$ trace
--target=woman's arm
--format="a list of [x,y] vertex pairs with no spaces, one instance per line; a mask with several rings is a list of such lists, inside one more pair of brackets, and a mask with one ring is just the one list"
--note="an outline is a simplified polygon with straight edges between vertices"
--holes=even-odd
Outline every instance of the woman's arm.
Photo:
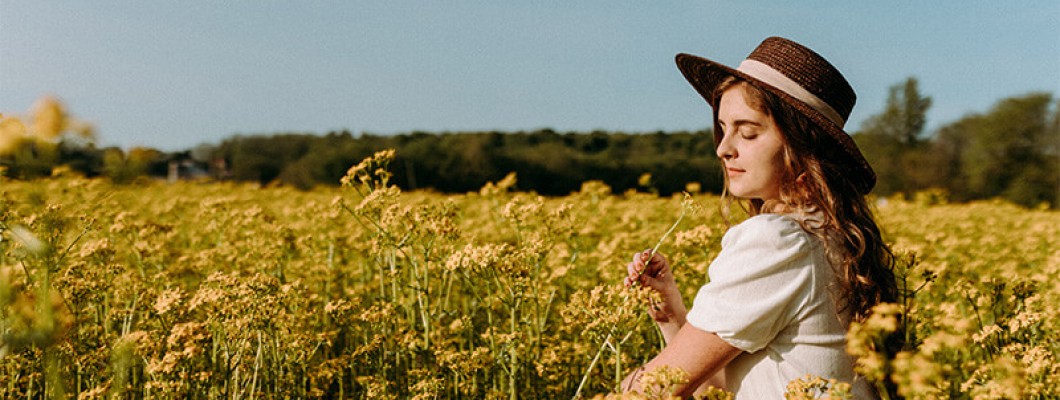
[[676,284],[670,265],[662,254],[653,254],[648,250],[634,255],[633,260],[627,266],[627,276],[624,283],[628,286],[637,283],[652,288],[660,294],[662,302],[651,306],[649,312],[659,327],[667,347],[651,361],[631,374],[624,380],[622,388],[626,391],[639,391],[639,374],[664,365],[680,368],[689,374],[689,382],[678,390],[677,395],[690,396],[700,387],[706,384],[725,389],[724,366],[742,352],[719,338],[716,334],[698,329],[686,323],[687,310]]
[[664,340],[664,343],[668,344],[672,342],[674,338],[686,322],[685,316],[681,315],[679,318],[666,322],[656,321]]
[[[689,324],[684,324],[667,345],[655,358],[633,373],[626,377],[622,385],[623,391],[640,391],[638,379],[641,374],[662,366],[666,366],[679,368],[688,374],[689,381],[684,385],[679,386],[674,394],[683,398],[692,396],[695,391],[703,384],[714,377],[723,378],[719,373],[726,365],[743,352],[726,342],[712,332],[703,331]],[[724,387],[724,382],[711,382],[717,383]]]

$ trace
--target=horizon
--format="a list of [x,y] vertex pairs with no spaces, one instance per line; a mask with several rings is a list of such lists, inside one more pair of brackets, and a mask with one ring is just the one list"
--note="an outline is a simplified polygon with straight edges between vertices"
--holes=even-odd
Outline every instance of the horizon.
[[0,113],[24,116],[38,99],[49,94],[61,100],[73,118],[94,123],[98,147],[148,147],[166,151],[188,150],[202,143],[217,144],[236,135],[313,134],[347,131],[354,135],[553,130],[559,133],[600,131],[635,133],[694,131],[711,128],[709,107],[681,77],[672,58],[684,51],[735,66],[766,36],[787,36],[822,54],[844,74],[859,96],[846,129],[856,133],[867,118],[884,110],[888,88],[915,76],[922,95],[932,98],[925,134],[970,114],[986,112],[1002,99],[1040,92],[1060,95],[1060,1],[1002,4],[974,1],[955,7],[939,4],[852,4],[818,1],[799,5],[776,1],[756,4],[589,2],[573,4],[498,4],[469,1],[424,4],[408,1],[386,2],[241,3],[108,1],[89,5],[53,1],[3,0],[0,4]]

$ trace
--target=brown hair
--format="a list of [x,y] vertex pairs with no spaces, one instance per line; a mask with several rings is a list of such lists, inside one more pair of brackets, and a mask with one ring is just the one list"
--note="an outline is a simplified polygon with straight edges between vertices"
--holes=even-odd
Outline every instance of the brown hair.
[[[864,196],[859,193],[856,185],[845,171],[849,163],[840,146],[829,134],[795,108],[774,95],[738,77],[729,77],[718,86],[714,93],[715,105],[726,90],[736,88],[744,90],[749,106],[771,116],[781,131],[784,142],[784,164],[779,200],[767,201],[755,199],[739,202],[749,215],[771,212],[807,215],[814,214],[818,218],[798,220],[804,229],[822,240],[826,254],[836,272],[838,280],[839,310],[850,310],[853,321],[863,321],[871,312],[871,308],[880,302],[896,302],[898,291],[893,270],[895,258],[889,247],[884,243],[872,212]],[[728,194],[728,177],[722,201],[723,214],[727,215],[733,199]],[[720,129],[715,108],[715,130]]]

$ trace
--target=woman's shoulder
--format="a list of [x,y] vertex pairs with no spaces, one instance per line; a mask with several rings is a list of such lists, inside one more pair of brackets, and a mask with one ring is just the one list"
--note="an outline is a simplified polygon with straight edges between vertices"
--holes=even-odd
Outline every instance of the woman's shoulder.
[[730,244],[752,242],[759,246],[766,246],[770,248],[782,249],[796,247],[801,247],[811,242],[811,237],[802,227],[796,219],[791,216],[783,214],[760,214],[749,218],[737,225],[730,228],[723,237],[722,245],[725,247]]

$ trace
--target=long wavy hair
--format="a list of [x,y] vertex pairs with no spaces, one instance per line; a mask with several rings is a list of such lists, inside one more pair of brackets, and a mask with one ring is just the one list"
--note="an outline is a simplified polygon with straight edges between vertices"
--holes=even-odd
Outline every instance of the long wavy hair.
[[[724,215],[729,215],[729,208],[735,200],[751,217],[762,213],[779,213],[806,216],[811,218],[797,218],[803,229],[821,239],[827,256],[837,275],[838,307],[840,311],[849,311],[853,321],[863,321],[871,312],[871,308],[880,302],[896,302],[898,295],[894,272],[895,256],[882,239],[880,230],[864,195],[859,194],[854,183],[844,171],[849,160],[834,139],[799,111],[776,96],[736,77],[730,77],[716,88],[714,95],[714,104],[720,104],[720,97],[727,90],[735,88],[744,91],[749,106],[772,117],[782,134],[784,142],[782,175],[779,199],[767,201],[759,199],[744,200],[736,199],[728,193],[728,179],[726,175],[722,206]],[[717,120],[717,109],[715,106],[715,131],[721,133]]]

